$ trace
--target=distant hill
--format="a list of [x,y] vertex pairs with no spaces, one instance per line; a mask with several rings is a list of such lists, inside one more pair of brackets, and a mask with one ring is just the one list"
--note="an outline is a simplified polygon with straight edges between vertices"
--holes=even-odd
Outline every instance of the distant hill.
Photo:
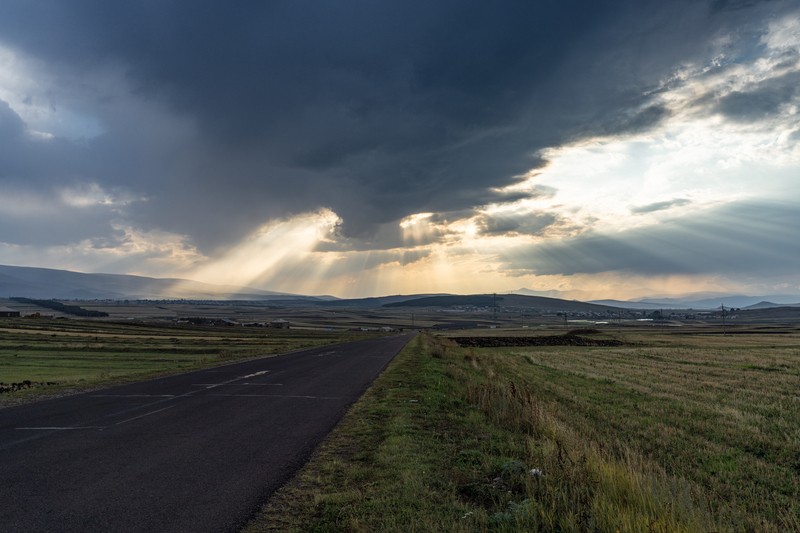
[[481,294],[479,295],[457,295],[435,296],[412,299],[387,304],[383,307],[493,307],[494,303],[500,308],[511,308],[535,310],[542,312],[557,312],[561,311],[576,312],[594,312],[603,313],[617,310],[616,307],[563,299],[535,296],[528,296],[516,294]]
[[313,306],[331,308],[377,308],[385,306],[387,304],[429,296],[428,294],[417,294],[415,295],[399,295],[346,299],[327,297],[288,297],[278,300],[273,298],[276,304],[285,307],[304,307]]
[[416,294],[414,295],[397,295],[378,297],[374,297],[350,299],[340,299],[335,301],[319,302],[314,304],[327,307],[381,307],[399,304],[411,300],[418,299],[422,297],[440,297],[445,295],[439,294]]
[[758,303],[744,307],[742,308],[744,309],[750,310],[767,309],[786,307],[800,307],[800,303],[788,304],[779,304],[771,302],[766,301],[762,301]]
[[492,307],[496,301],[499,306],[502,302],[503,298],[490,295],[445,295],[441,296],[418,297],[385,304],[384,307],[444,307],[463,306],[486,307]]
[[602,300],[591,300],[590,303],[613,306],[628,309],[656,310],[661,309],[681,309],[710,310],[719,309],[722,304],[727,308],[737,308],[748,309],[752,308],[789,307],[800,305],[796,302],[800,301],[800,296],[792,295],[748,296],[736,295],[721,295],[717,296],[699,299],[685,298],[651,298],[634,301],[624,301],[608,299]]
[[608,306],[626,309],[645,310],[658,310],[666,308],[672,308],[672,306],[655,303],[616,300],[610,299],[603,300],[592,300],[588,302],[599,305]]
[[729,307],[744,308],[751,305],[755,305],[764,301],[773,302],[781,306],[791,305],[797,302],[800,297],[796,295],[758,295],[754,296],[738,295],[725,295],[721,294],[716,296],[697,299],[692,299],[691,297],[683,298],[642,299],[639,303],[648,303],[668,308],[716,309],[723,305]]
[[795,322],[800,319],[800,306],[779,306],[774,307],[751,309],[743,309],[735,314],[741,319],[748,321],[766,321],[785,320]]
[[557,291],[543,291],[538,294],[523,288],[513,294],[496,294],[456,295],[440,293],[397,295],[363,298],[341,299],[330,296],[309,296],[277,292],[249,287],[212,284],[177,278],[157,278],[129,275],[84,273],[54,269],[0,265],[0,298],[23,297],[39,299],[86,300],[157,300],[161,299],[269,301],[279,306],[292,307],[311,306],[341,308],[418,307],[493,307],[495,296],[498,308],[512,308],[546,313],[567,312],[604,312],[622,309],[656,310],[661,309],[718,309],[722,303],[727,307],[755,310],[783,307],[800,307],[800,295],[745,296],[710,293],[699,293],[680,298],[650,298],[637,301],[606,300],[582,301],[546,296],[541,294],[562,294]]
[[0,265],[0,297],[23,297],[45,299],[114,299],[121,300],[152,299],[208,299],[263,300],[302,299],[317,301],[317,298],[267,291],[254,288],[211,284],[176,278],[156,278],[128,275],[83,273],[53,269]]
[[556,290],[547,290],[543,291],[539,290],[534,290],[525,288],[521,288],[513,291],[511,291],[515,294],[530,296],[550,297],[551,298],[565,299],[567,295],[564,291]]

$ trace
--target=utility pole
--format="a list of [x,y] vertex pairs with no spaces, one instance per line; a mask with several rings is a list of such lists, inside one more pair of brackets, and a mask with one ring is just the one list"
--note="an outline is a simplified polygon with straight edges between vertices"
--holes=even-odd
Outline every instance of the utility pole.
[[726,333],[726,326],[725,315],[725,311],[724,302],[721,306],[722,316],[722,323],[723,335],[727,334]]
[[497,322],[497,312],[496,297],[496,293],[493,293],[493,318],[494,322]]

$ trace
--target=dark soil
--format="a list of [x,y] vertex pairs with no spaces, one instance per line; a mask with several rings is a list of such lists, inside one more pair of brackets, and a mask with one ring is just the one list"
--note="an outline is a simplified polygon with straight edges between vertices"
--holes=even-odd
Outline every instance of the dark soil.
[[13,392],[31,388],[52,385],[56,385],[59,383],[53,382],[41,382],[26,380],[16,383],[6,383],[0,382],[0,394],[5,393]]
[[597,339],[587,338],[569,333],[564,335],[552,336],[522,337],[451,337],[450,339],[463,347],[504,347],[527,346],[620,346],[625,343],[614,339]]

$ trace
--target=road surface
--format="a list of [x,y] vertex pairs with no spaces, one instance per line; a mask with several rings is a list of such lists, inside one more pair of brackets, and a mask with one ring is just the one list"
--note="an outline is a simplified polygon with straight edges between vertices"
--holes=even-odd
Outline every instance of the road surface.
[[214,532],[239,530],[277,488],[305,463],[312,451],[393,357],[414,335],[402,335],[316,348],[62,398],[0,410],[0,530],[5,532],[66,531],[89,531]]

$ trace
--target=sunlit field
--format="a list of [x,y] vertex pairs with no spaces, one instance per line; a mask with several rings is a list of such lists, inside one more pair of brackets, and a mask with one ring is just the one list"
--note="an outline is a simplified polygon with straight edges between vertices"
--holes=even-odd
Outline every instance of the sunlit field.
[[[664,331],[625,329],[603,333],[582,332],[580,338],[623,341],[621,346],[553,346],[461,347],[446,337],[423,337],[399,356],[298,478],[279,494],[252,531],[268,530],[271,522],[292,530],[607,531],[800,531],[800,333],[796,330],[764,329],[723,333],[709,329]],[[565,333],[552,331],[538,335],[556,336]]]

